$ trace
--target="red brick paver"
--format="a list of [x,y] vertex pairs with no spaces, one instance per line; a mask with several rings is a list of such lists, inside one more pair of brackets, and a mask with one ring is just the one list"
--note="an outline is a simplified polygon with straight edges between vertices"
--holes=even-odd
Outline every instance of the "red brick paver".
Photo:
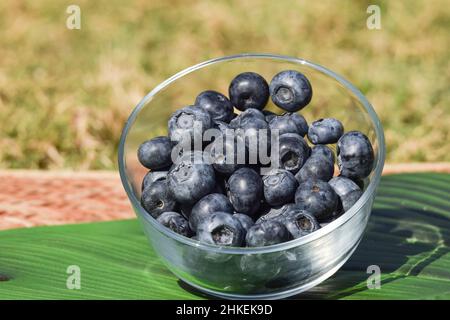
[[[117,172],[102,172],[98,171],[84,172],[61,172],[47,171],[8,170],[0,172],[0,230],[13,228],[85,222],[132,218],[134,215]],[[429,171],[450,173],[450,163],[436,163],[434,164],[394,164],[385,166],[384,174],[408,172],[420,172]]]
[[62,172],[40,171],[0,171],[0,230],[21,227],[29,227],[39,225],[49,225],[108,220],[130,218],[134,215],[117,173],[113,172]]

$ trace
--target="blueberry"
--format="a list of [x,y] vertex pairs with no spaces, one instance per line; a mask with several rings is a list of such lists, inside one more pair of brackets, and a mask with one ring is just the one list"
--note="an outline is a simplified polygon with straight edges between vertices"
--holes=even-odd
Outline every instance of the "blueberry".
[[338,204],[338,196],[330,185],[324,181],[311,179],[300,183],[295,195],[295,203],[303,209],[308,211],[315,216],[318,221],[322,221],[328,219],[336,209]]
[[270,122],[273,118],[277,116],[277,114],[275,114],[275,113],[268,110],[263,110],[262,113],[264,114],[266,122],[269,123],[270,123]]
[[337,144],[337,160],[341,175],[353,179],[363,179],[369,175],[374,165],[374,152],[371,144],[366,135],[358,131],[351,131],[344,134],[339,140]]
[[278,221],[274,220],[268,220],[270,221],[265,221],[259,224],[256,224],[249,229],[246,236],[246,242],[247,246],[252,247],[256,247],[267,246],[284,242],[290,240],[290,235],[284,224]]
[[349,179],[344,177],[334,177],[328,182],[338,196],[343,209],[345,211],[349,210],[357,201],[361,196],[363,192],[356,183]]
[[302,237],[319,229],[320,227],[319,223],[313,215],[307,211],[303,210],[297,210],[293,210],[288,213],[284,221],[284,224],[289,232],[294,239]]
[[251,108],[246,110],[240,114],[234,119],[230,123],[231,128],[235,129],[235,136],[241,140],[239,141],[245,141],[245,144],[251,153],[252,154],[257,156],[257,151],[260,146],[266,146],[268,151],[270,147],[270,129],[268,124],[265,120],[265,117],[261,111],[256,109]]
[[302,208],[298,205],[294,203],[290,203],[282,206],[272,207],[268,207],[268,210],[264,211],[262,215],[256,220],[255,224],[259,224],[265,221],[273,220],[277,220],[283,222],[288,212],[289,212],[294,209],[298,209]]
[[149,171],[144,177],[142,182],[142,186],[141,190],[143,190],[148,186],[152,184],[153,182],[157,181],[166,180],[167,178],[168,171]]
[[324,118],[313,122],[309,127],[308,134],[308,139],[314,144],[329,144],[336,143],[342,135],[344,131],[344,128],[342,124],[339,120],[332,118]]
[[189,220],[193,206],[194,206],[194,204],[188,203],[182,203],[180,204],[179,205],[179,209],[180,213],[185,217],[185,219]]
[[215,212],[220,212],[233,213],[233,207],[228,199],[225,195],[217,193],[214,193],[207,195],[198,201],[193,207],[190,214],[189,219],[189,225],[192,230],[196,231],[199,223],[207,217]]
[[263,184],[261,178],[257,172],[249,168],[240,168],[232,174],[228,180],[227,189],[228,196],[236,212],[246,214],[252,216],[259,208],[263,193]]
[[210,115],[213,122],[218,121],[229,122],[233,117],[233,106],[227,97],[220,93],[212,90],[208,90],[203,92],[198,95],[195,101],[195,105],[200,107],[207,111]]
[[308,130],[308,126],[305,119],[301,115],[285,113],[284,115],[278,116],[273,117],[269,123],[270,130],[279,130],[279,135],[287,133],[294,133],[304,137]]
[[221,173],[226,175],[230,175],[234,172],[244,164],[245,164],[247,153],[247,148],[244,141],[240,137],[233,134],[224,134],[219,137],[209,146],[208,151],[210,154],[212,164],[215,170]]
[[257,215],[255,215],[255,225],[256,223],[260,223],[263,221],[269,220],[269,217],[277,215],[277,212],[280,211],[280,210],[282,206],[275,206],[273,207],[268,204],[264,201],[262,201],[259,208]]
[[297,181],[292,173],[286,170],[280,169],[274,169],[267,175],[263,176],[264,190],[264,196],[266,203],[272,206],[278,206],[293,202],[295,193],[298,186]]
[[321,220],[319,222],[321,227],[322,227],[332,222],[341,216],[344,212],[340,200],[338,200],[338,204],[335,210],[327,219]]
[[306,77],[300,72],[292,70],[286,70],[275,75],[271,81],[270,86],[270,92],[271,98],[275,105],[289,112],[294,112],[303,108],[311,101],[312,95],[312,88],[310,83]]
[[197,226],[197,232],[198,240],[210,244],[214,244],[222,246],[241,246],[244,240],[245,235],[245,231],[238,219],[229,213],[221,212],[216,212],[204,218]]
[[177,209],[177,204],[175,199],[169,189],[167,183],[164,179],[163,181],[156,181],[144,189],[141,196],[141,203],[144,208],[152,217],[156,218],[164,212],[173,211]]
[[243,128],[248,127],[251,122],[259,120],[267,123],[263,112],[257,109],[253,108],[249,108],[242,112],[237,116],[229,122],[230,127],[235,129],[238,128]]
[[146,141],[139,146],[138,151],[138,159],[142,165],[149,169],[155,170],[167,167],[172,164],[171,155],[172,147],[172,143],[168,137],[160,136]]
[[213,123],[212,122],[211,117],[207,111],[197,106],[188,106],[174,112],[171,116],[168,122],[169,134],[170,139],[175,142],[185,141],[190,139],[194,139],[194,133],[196,133],[203,134],[206,130],[211,128]]
[[196,202],[204,196],[212,192],[215,187],[215,175],[213,166],[197,160],[192,162],[192,159],[184,159],[172,167],[169,172],[167,178],[169,189],[172,193],[177,201],[183,204],[191,204]]
[[289,112],[284,114],[284,115],[289,117],[289,118],[296,123],[299,132],[299,136],[300,135],[303,137],[307,134],[308,130],[308,124],[304,117],[303,116],[299,114],[294,112],[290,113]]
[[306,161],[300,170],[296,173],[295,177],[299,183],[300,183],[309,179],[316,179],[326,181],[330,180],[333,176],[334,172],[334,162],[331,162],[329,158],[320,152],[314,152],[314,147],[311,155]]
[[187,237],[190,237],[192,233],[190,229],[189,228],[188,222],[183,216],[176,212],[163,212],[157,219],[157,221],[161,223],[164,226],[168,228],[177,233]]
[[237,213],[233,214],[233,216],[237,219],[238,219],[245,231],[246,233],[254,224],[254,222],[252,218],[245,214]]
[[310,149],[306,142],[300,135],[292,133],[285,133],[279,137],[279,166],[283,169],[287,170],[295,174],[303,165],[310,154]]
[[242,111],[250,108],[254,108],[262,110],[267,104],[269,97],[269,87],[265,79],[257,73],[250,72],[246,72],[240,74],[233,79],[229,87],[229,96],[231,101],[236,108]]
[[350,178],[354,183],[358,185],[358,187],[362,190],[364,190],[365,184],[364,180],[359,178]]
[[211,164],[210,162],[210,158],[207,153],[204,152],[200,150],[197,150],[183,149],[187,146],[182,146],[180,147],[180,144],[177,144],[172,151],[173,155],[174,155],[175,148],[180,148],[178,151],[178,154],[174,160],[172,166],[168,169],[169,172],[179,164],[182,162],[191,162],[200,163]]
[[215,128],[221,131],[222,134],[224,134],[228,131],[227,130],[231,129],[230,125],[228,123],[221,121],[215,121],[214,125],[214,129]]
[[320,156],[326,157],[329,162],[334,163],[335,161],[335,157],[333,152],[328,146],[324,145],[317,145],[313,147],[311,151],[311,157]]

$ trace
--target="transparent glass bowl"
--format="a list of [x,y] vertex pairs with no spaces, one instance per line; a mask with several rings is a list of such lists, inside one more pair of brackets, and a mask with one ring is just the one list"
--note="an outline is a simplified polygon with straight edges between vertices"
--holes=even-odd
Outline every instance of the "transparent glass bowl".
[[[302,292],[322,282],[337,271],[353,253],[360,241],[368,221],[376,191],[384,164],[385,150],[383,130],[375,111],[362,93],[342,77],[319,65],[293,57],[263,54],[243,54],[210,60],[183,70],[160,84],[144,97],[134,110],[127,121],[121,137],[119,149],[119,169],[124,188],[152,246],[164,263],[176,276],[195,288],[212,295],[224,298],[247,299],[282,298]],[[370,138],[375,154],[375,166],[367,180],[364,193],[354,206],[339,218],[307,236],[281,244],[257,248],[228,248],[209,245],[181,236],[162,226],[145,211],[140,203],[141,183],[146,171],[138,162],[136,153],[140,143],[155,136],[167,134],[167,122],[172,112],[186,105],[193,104],[198,93],[208,89],[219,91],[227,95],[229,82],[240,72],[251,71],[259,73],[269,82],[275,73],[288,69],[298,70],[307,76],[313,86],[313,97],[311,103],[300,112],[309,123],[322,117],[334,117],[341,120],[346,130],[360,130]],[[279,113],[283,112],[269,101],[266,109]]]

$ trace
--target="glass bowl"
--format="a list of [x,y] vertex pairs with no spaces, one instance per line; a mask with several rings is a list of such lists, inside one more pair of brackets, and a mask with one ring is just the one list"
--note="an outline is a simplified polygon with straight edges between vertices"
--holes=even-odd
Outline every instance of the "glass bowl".
[[[119,148],[119,169],[122,182],[136,214],[142,224],[148,240],[164,263],[178,278],[201,291],[221,298],[248,299],[265,299],[282,298],[297,294],[319,284],[333,274],[347,261],[358,245],[368,222],[373,202],[384,164],[385,152],[383,129],[373,108],[360,91],[342,77],[319,65],[298,58],[265,54],[242,54],[210,60],[185,69],[160,84],[144,97],[135,108],[127,121],[121,137]],[[227,94],[230,81],[240,72],[251,71],[259,73],[269,82],[276,73],[287,69],[298,70],[307,76],[313,86],[313,97],[311,103],[300,112],[309,123],[322,117],[334,117],[342,121],[346,131],[358,130],[366,134],[372,143],[375,154],[374,168],[366,181],[363,195],[345,214],[311,234],[288,242],[259,248],[230,248],[204,244],[192,239],[181,236],[162,226],[145,211],[140,203],[141,183],[146,171],[138,162],[136,153],[139,145],[147,139],[160,135],[167,135],[167,122],[172,112],[184,106],[193,104],[198,93],[207,89],[214,90]],[[279,113],[283,112],[269,101],[266,109]]]

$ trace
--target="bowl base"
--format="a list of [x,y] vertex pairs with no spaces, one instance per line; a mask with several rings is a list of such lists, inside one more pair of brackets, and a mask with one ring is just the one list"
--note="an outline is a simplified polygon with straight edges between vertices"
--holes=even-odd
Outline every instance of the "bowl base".
[[181,280],[190,286],[201,292],[211,296],[223,299],[232,300],[271,300],[282,299],[290,297],[299,294],[312,288],[316,286],[324,281],[330,277],[339,270],[342,266],[350,257],[359,245],[361,238],[355,243],[355,245],[337,265],[321,276],[317,278],[312,281],[294,288],[286,290],[273,292],[265,294],[249,294],[251,295],[226,293],[205,288],[199,286],[191,282],[180,277]]

